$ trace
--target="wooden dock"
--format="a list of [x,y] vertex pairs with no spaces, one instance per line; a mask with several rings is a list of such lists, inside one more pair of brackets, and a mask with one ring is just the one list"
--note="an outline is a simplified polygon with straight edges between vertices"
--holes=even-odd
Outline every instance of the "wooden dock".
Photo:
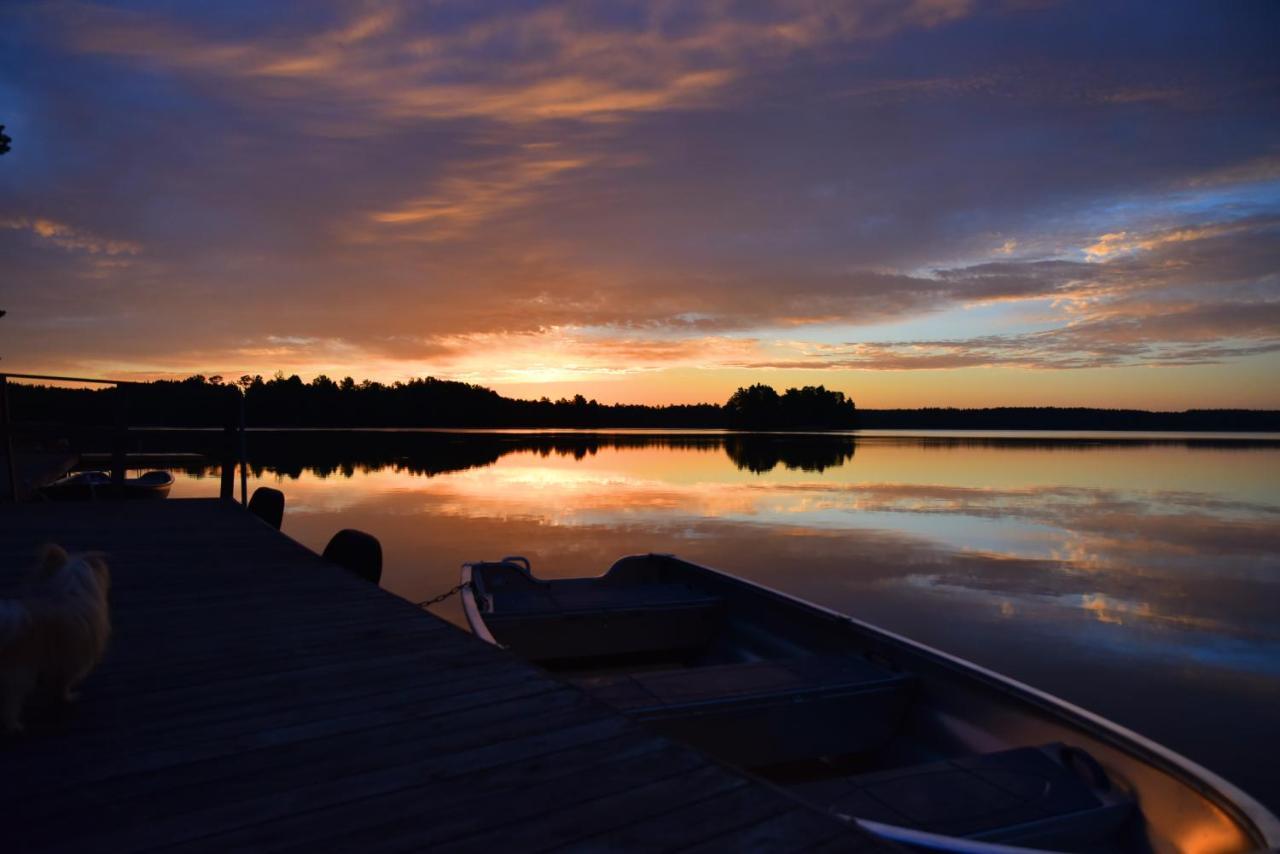
[[228,501],[160,501],[0,506],[0,579],[6,588],[26,571],[40,543],[107,552],[112,569],[114,638],[107,659],[85,684],[81,701],[52,720],[30,721],[25,736],[0,740],[0,822],[4,851],[267,850],[674,850],[882,850],[885,846],[856,829],[641,728],[574,689],[325,561]]

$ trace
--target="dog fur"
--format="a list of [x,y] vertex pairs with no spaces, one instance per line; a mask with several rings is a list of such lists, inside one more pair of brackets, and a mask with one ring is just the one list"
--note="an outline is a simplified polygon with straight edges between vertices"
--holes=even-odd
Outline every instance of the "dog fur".
[[69,555],[59,546],[48,545],[33,578],[18,598],[0,599],[0,726],[10,733],[23,730],[23,711],[30,700],[74,701],[76,688],[102,659],[110,633],[108,594],[111,576],[103,555],[92,553]]

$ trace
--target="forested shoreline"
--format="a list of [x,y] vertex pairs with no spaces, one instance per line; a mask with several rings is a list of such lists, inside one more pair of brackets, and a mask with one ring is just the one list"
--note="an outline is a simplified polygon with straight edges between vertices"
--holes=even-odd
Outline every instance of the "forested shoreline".
[[213,427],[242,416],[247,427],[454,428],[633,428],[783,430],[918,429],[1280,431],[1280,412],[1267,410],[1207,409],[1172,412],[1074,407],[1032,407],[881,409],[859,409],[846,394],[820,386],[793,388],[780,392],[762,383],[739,389],[724,403],[666,405],[602,404],[578,394],[573,398],[526,400],[505,397],[484,386],[430,378],[388,384],[320,376],[309,382],[279,374],[270,379],[247,375],[234,382],[197,375],[184,380],[130,384],[122,389],[91,389],[9,384],[12,418],[22,422],[105,425],[124,419],[133,426]]

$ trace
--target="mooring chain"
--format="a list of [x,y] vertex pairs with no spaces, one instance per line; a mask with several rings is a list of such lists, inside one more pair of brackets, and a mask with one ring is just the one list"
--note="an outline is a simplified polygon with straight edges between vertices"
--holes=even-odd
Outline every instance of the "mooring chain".
[[416,603],[417,606],[424,609],[443,601],[449,598],[470,586],[470,582],[464,582],[457,585],[443,593],[427,600]]

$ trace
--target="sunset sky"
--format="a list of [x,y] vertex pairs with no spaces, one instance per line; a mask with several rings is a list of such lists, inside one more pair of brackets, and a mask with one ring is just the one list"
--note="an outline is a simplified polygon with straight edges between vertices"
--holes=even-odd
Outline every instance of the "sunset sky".
[[5,2],[0,9],[0,121],[14,141],[0,172],[0,363],[9,370],[134,377],[287,372],[391,380],[430,375],[484,384],[517,396],[585,394],[605,402],[723,401],[739,384],[822,384],[848,392],[861,407],[1021,404],[1280,408],[1280,2],[1119,2],[920,0],[602,3],[376,2]]

